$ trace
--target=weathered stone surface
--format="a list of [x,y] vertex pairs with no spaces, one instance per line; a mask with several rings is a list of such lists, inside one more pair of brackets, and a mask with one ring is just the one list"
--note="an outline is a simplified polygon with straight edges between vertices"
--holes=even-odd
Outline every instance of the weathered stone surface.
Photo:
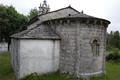
[[[11,53],[12,65],[17,76],[21,78],[25,75],[36,72],[39,73],[43,73],[55,71],[59,68],[61,73],[68,73],[77,77],[86,76],[99,75],[104,73],[105,67],[105,60],[106,40],[106,28],[108,27],[109,21],[103,19],[97,18],[81,13],[70,7],[68,7],[56,11],[50,12],[46,14],[42,15],[39,16],[37,21],[30,25],[28,29],[20,33],[16,34],[12,36]],[[51,48],[54,47],[49,44],[47,44],[46,40],[52,42],[60,40],[60,47],[56,43],[51,44],[53,45],[54,44],[58,47]],[[43,49],[44,48],[45,54],[47,54],[45,59],[43,53],[42,55],[41,49]],[[48,59],[51,55],[54,59],[55,60],[51,59]],[[47,49],[44,47],[49,47],[48,52],[45,51]],[[45,65],[43,67],[42,63],[44,63],[45,61]],[[53,53],[49,52],[53,50]],[[52,63],[51,63],[48,61],[50,61],[52,60]],[[55,63],[55,65],[51,65],[54,63]],[[44,45],[45,46],[40,46],[40,45]],[[49,65],[49,68],[46,67]],[[59,56],[57,55],[55,54],[59,54]],[[60,52],[57,51],[60,50]]]
[[[105,26],[101,25],[97,25],[91,24],[91,25],[83,23],[79,23],[79,21],[75,21],[77,22],[71,22],[71,24],[63,23],[65,24],[56,24],[50,25],[52,28],[57,33],[61,36],[61,43],[60,60],[60,69],[62,73],[76,74],[76,76],[80,77],[81,75],[84,76],[89,76],[97,74],[102,74],[104,71],[104,60],[105,49],[106,49],[104,45],[106,44],[106,28],[101,28]],[[99,42],[99,55],[93,55],[91,44],[91,42],[95,39],[97,39]]]

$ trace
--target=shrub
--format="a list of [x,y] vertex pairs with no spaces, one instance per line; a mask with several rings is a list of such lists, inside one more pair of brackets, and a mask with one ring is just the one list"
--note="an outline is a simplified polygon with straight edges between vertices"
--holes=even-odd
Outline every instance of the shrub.
[[120,61],[120,54],[119,49],[111,49],[113,50],[109,52],[111,53],[107,54],[106,59],[108,61],[112,60],[113,61]]

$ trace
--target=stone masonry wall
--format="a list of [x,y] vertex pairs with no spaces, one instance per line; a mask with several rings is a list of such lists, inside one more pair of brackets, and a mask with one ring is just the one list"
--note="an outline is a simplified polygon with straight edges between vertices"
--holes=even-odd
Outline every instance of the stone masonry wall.
[[[59,34],[62,39],[61,40],[60,60],[60,71],[63,73],[67,73],[72,74],[78,77],[83,76],[87,76],[91,75],[100,74],[104,72],[104,64],[105,60],[104,57],[105,52],[106,32],[106,28],[102,25],[93,24],[81,23],[79,21],[71,22],[69,20],[65,22],[59,21],[55,23],[53,22],[51,23],[53,30],[54,30]],[[92,40],[93,40],[96,39],[99,41],[99,55],[93,55],[91,44]],[[58,23],[61,22],[63,23]]]
[[75,67],[75,58],[74,60],[75,56],[74,54],[76,54],[76,33],[77,27],[75,23],[72,24],[68,23],[69,24],[64,23],[58,24],[60,23],[54,23],[54,22],[50,25],[53,25],[50,27],[54,28],[52,29],[58,33],[56,34],[59,34],[61,38],[60,49],[61,47],[60,52],[60,70],[63,74],[64,73],[74,74],[75,69],[74,65]]
[[[78,74],[78,76],[83,75],[91,75],[103,73],[104,69],[104,62],[105,46],[105,41],[106,37],[105,36],[106,32],[104,31],[106,31],[104,27],[99,25],[94,25],[80,24],[78,28],[79,33],[77,42],[78,42],[77,46],[78,45],[77,49],[78,47],[77,66],[77,70],[76,70]],[[92,49],[91,42],[94,40],[97,39],[99,42],[99,55],[94,55],[94,52],[93,54]]]

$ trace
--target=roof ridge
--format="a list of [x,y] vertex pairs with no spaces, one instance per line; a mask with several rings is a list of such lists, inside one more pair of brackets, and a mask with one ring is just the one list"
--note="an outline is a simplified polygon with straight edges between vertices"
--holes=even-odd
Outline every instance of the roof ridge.
[[57,12],[61,10],[63,10],[69,8],[70,8],[79,13],[81,13],[79,11],[70,6],[69,6],[59,9],[49,12],[45,14],[37,15],[40,16],[45,15],[50,13]]
[[28,25],[32,23],[33,20],[33,22],[40,19],[37,18],[40,17],[44,15],[46,15],[52,13],[57,12],[61,10],[63,10],[69,8],[79,13],[82,13],[80,12],[74,8],[73,7],[72,8],[70,4],[69,6],[55,10],[47,13],[38,15],[34,17],[31,19],[30,20],[28,23]]

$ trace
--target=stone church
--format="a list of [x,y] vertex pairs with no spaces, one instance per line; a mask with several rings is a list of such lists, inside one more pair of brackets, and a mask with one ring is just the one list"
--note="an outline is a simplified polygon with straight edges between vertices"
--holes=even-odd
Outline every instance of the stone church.
[[80,12],[70,6],[50,12],[50,10],[49,6],[46,2],[46,0],[44,0],[43,4],[40,4],[39,11],[39,15],[35,16],[34,18],[30,20],[27,30],[15,34],[11,36],[11,60],[12,66],[18,79],[30,74],[36,72],[39,74],[44,74],[52,72],[60,71],[60,73],[66,73],[70,75],[73,75],[77,77],[82,77],[98,75],[104,74],[105,70],[105,62],[106,42],[106,34],[107,28],[110,23],[108,20],[103,19],[94,17],[83,13],[83,12],[84,11]]

